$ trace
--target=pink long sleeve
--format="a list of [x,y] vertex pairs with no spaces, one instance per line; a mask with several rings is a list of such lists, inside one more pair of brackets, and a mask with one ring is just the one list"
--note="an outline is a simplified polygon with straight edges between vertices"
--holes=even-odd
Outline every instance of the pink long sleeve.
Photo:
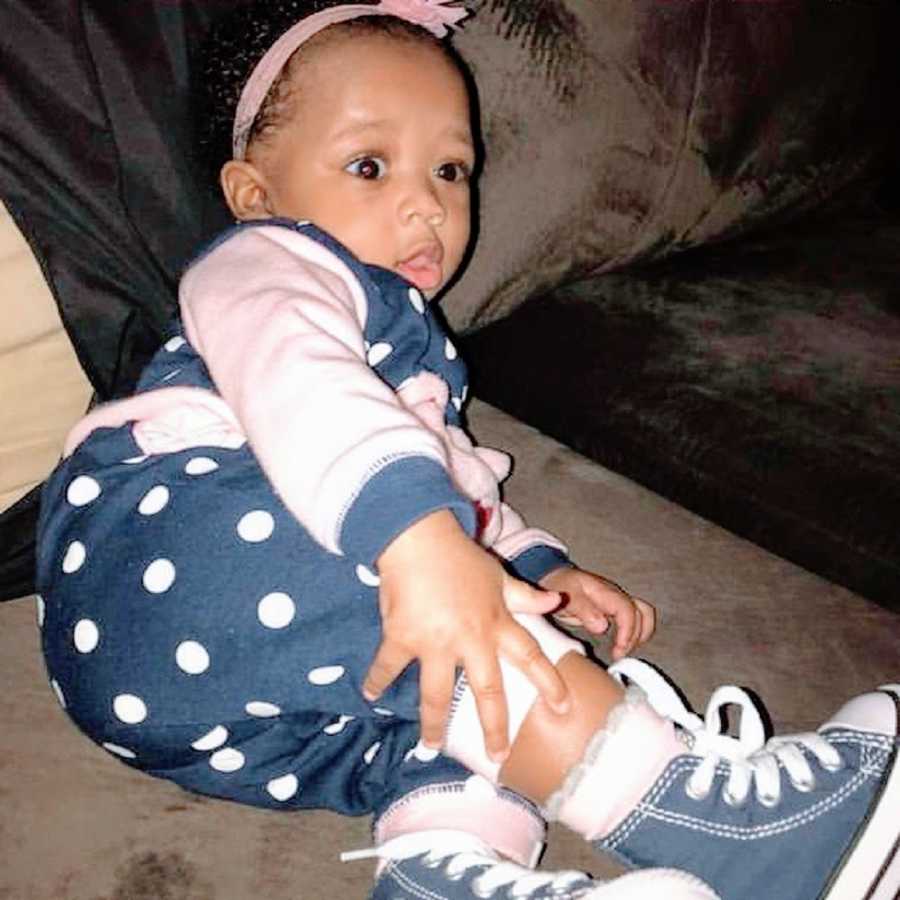
[[363,333],[367,310],[366,299],[354,275],[336,256],[312,239],[283,227],[259,226],[235,234],[193,265],[181,282],[180,301],[187,338],[206,363],[216,387],[241,424],[263,469],[288,508],[325,548],[339,553],[342,520],[361,488],[382,469],[405,457],[427,457],[446,469],[448,460],[440,439],[401,405],[395,394],[367,365]]

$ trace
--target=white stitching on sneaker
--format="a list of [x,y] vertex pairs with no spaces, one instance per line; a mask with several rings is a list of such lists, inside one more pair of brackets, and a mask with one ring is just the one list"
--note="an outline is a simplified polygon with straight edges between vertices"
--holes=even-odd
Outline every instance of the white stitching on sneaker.
[[[644,798],[625,821],[602,842],[605,848],[613,849],[624,841],[648,818],[712,835],[745,841],[761,839],[801,827],[832,810],[865,785],[871,777],[880,777],[890,755],[883,746],[879,755],[882,765],[862,768],[837,791],[810,807],[798,813],[759,826],[730,826],[720,823],[714,823],[702,818],[674,812],[655,805],[659,798],[684,772],[692,770],[696,764],[696,759],[684,758],[675,762],[658,781],[651,794]],[[724,766],[719,770],[722,775],[728,774]]]
[[[797,828],[833,809],[873,777],[880,777],[887,765],[891,742],[886,736],[830,731],[828,740],[816,733],[777,737],[765,743],[760,715],[744,690],[729,686],[714,691],[704,719],[689,711],[672,687],[652,668],[637,660],[625,660],[609,668],[616,677],[623,675],[647,691],[648,701],[660,713],[682,727],[694,744],[689,752],[673,763],[626,820],[602,842],[610,850],[625,840],[647,817],[703,832],[743,840],[757,839]],[[757,801],[769,807],[778,806],[781,794],[781,767],[798,790],[811,790],[816,781],[808,759],[800,748],[806,748],[829,772],[842,768],[843,762],[835,746],[843,743],[860,748],[860,769],[834,793],[799,813],[755,827],[728,826],[657,807],[655,803],[683,773],[691,771],[685,789],[689,797],[701,799],[709,794],[716,776],[725,776],[724,800],[735,807],[746,801],[754,781]],[[739,739],[721,733],[720,708],[729,703],[738,703],[742,709]]]

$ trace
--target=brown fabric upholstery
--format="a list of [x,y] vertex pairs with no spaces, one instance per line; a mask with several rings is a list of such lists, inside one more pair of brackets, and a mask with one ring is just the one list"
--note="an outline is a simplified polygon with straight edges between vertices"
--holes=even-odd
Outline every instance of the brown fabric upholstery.
[[459,328],[479,326],[507,314],[529,295],[595,269],[608,270],[759,228],[836,198],[850,185],[857,194],[862,180],[889,153],[897,132],[893,88],[897,75],[896,35],[900,32],[900,7],[891,0],[860,3],[784,0],[761,2],[726,0],[491,0],[482,4],[457,41],[478,82],[487,159],[482,183],[480,240],[469,269],[442,304],[452,323]]

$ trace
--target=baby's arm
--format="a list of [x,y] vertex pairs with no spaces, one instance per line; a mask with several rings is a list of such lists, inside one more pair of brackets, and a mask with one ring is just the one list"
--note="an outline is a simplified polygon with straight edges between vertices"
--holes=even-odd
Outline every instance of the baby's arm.
[[289,228],[274,225],[248,228],[233,234],[190,268],[181,282],[180,299],[186,335],[206,364],[217,389],[237,417],[262,468],[283,502],[318,542],[329,551],[352,557],[371,567],[383,548],[418,515],[448,507],[467,524],[473,518],[469,503],[454,487],[446,471],[446,455],[440,440],[399,404],[393,391],[367,365],[363,334],[367,311],[365,293],[346,265],[316,241]]

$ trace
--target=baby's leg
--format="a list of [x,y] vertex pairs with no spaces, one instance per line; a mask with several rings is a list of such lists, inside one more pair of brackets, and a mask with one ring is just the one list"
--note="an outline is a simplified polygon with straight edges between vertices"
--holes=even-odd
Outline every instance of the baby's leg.
[[[637,866],[666,865],[690,871],[733,900],[757,898],[764,883],[767,897],[797,900],[895,897],[900,886],[900,826],[894,812],[900,800],[900,684],[852,700],[814,734],[779,737],[766,744],[761,719],[746,692],[734,687],[720,688],[712,698],[705,721],[687,711],[677,692],[655,669],[632,659],[610,667],[617,678],[635,681],[626,693],[608,674],[573,651],[559,657],[558,667],[573,696],[571,712],[560,717],[518,685],[517,676],[504,671],[513,722],[519,721],[508,760],[498,769],[485,757],[472,727],[478,720],[464,714],[451,720],[449,749],[475,769],[543,804],[546,812],[622,860]],[[742,707],[739,740],[721,734],[720,708],[732,703]],[[546,650],[542,625],[530,628]]]

